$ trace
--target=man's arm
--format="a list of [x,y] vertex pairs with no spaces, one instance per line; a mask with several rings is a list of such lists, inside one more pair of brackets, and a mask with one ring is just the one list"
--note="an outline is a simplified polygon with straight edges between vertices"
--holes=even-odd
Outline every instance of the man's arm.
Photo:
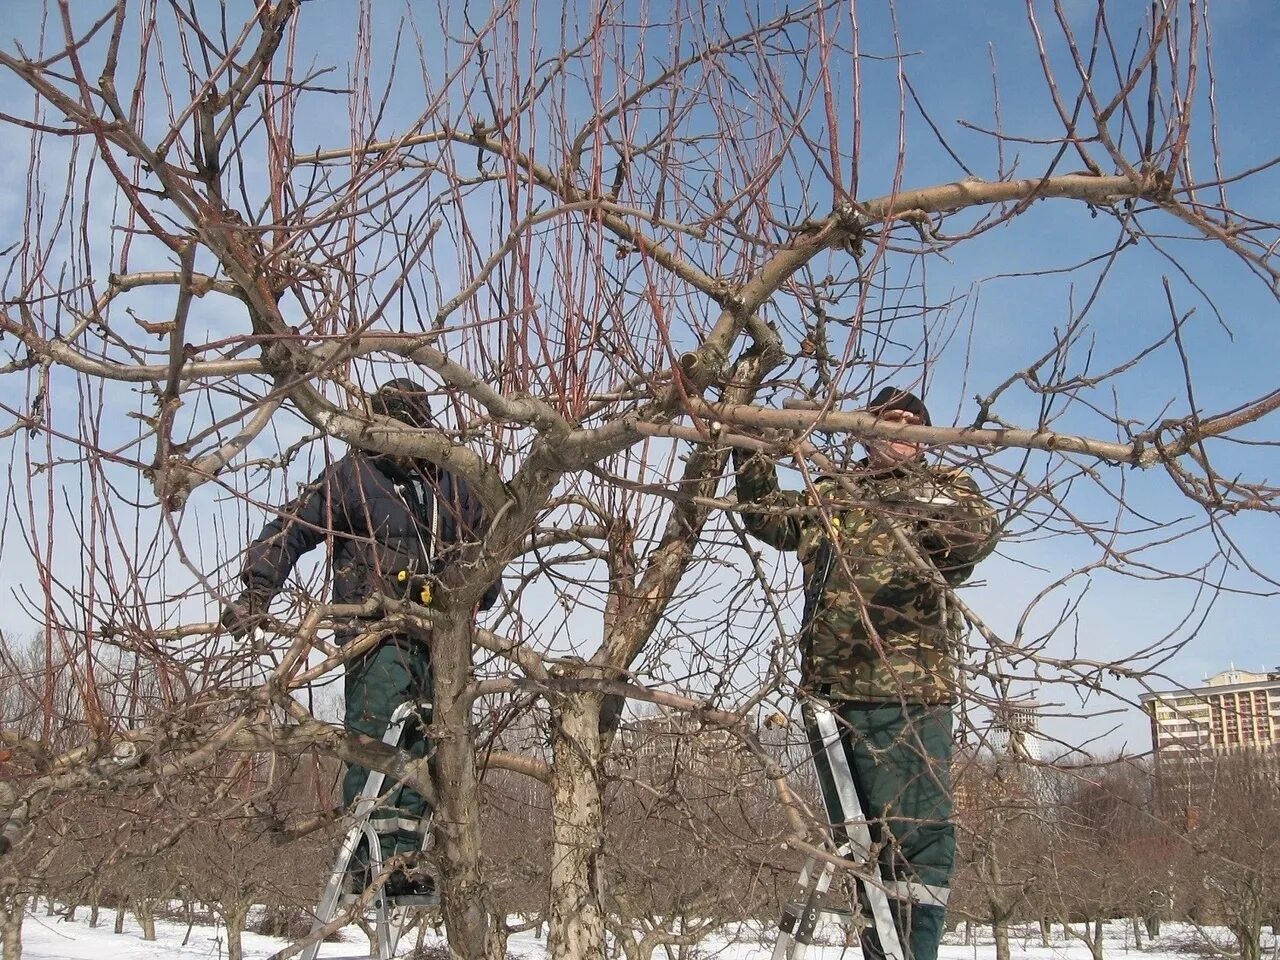
[[323,541],[334,527],[331,490],[340,489],[348,471],[343,460],[333,465],[305,487],[297,498],[281,510],[278,516],[268,522],[256,539],[246,547],[242,577],[245,587],[239,599],[223,611],[222,622],[233,635],[241,636],[252,630],[265,615],[272,598],[278,593],[301,556]]
[[[733,460],[736,472],[735,485],[739,503],[746,508],[741,515],[747,531],[757,538],[776,549],[790,551],[798,549],[801,537],[801,521],[795,510],[806,504],[807,500],[801,493],[781,490],[778,485],[776,469],[772,460],[762,451],[751,454],[739,448],[733,448]],[[752,510],[754,506],[765,510]]]
[[933,472],[938,494],[935,499],[935,510],[929,519],[921,521],[920,542],[944,577],[952,584],[962,583],[972,575],[974,567],[994,550],[999,538],[999,525],[997,512],[982,495],[974,480],[966,473],[957,469],[943,469]]

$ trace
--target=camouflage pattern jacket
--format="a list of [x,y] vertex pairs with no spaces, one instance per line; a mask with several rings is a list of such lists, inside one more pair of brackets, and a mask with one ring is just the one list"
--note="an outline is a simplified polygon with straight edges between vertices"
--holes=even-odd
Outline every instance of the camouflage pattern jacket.
[[805,599],[801,636],[804,682],[809,691],[834,700],[949,703],[955,699],[954,660],[958,626],[935,576],[912,561],[892,531],[896,527],[952,586],[969,579],[976,564],[993,550],[998,537],[998,519],[970,476],[961,470],[927,465],[921,459],[891,472],[872,474],[864,461],[842,478],[820,477],[809,492],[780,490],[774,465],[762,452],[749,456],[736,450],[737,492],[747,531],[778,550],[797,551],[804,571]]

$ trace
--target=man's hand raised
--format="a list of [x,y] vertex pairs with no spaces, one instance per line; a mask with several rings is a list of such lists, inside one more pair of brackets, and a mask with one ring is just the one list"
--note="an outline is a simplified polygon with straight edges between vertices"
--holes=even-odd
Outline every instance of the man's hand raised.
[[261,597],[247,590],[235,601],[226,605],[222,612],[220,620],[222,627],[234,638],[239,640],[252,633],[263,625],[267,618],[268,603]]

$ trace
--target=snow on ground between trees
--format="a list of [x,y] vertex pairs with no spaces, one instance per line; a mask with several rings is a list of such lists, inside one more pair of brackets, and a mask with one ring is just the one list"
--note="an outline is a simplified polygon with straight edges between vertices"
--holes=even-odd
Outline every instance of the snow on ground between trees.
[[[60,917],[47,917],[42,910],[28,913],[23,926],[23,960],[190,960],[225,957],[225,935],[219,927],[195,924],[185,947],[186,923],[156,920],[157,940],[143,941],[140,929],[131,917],[126,920],[124,934],[113,934],[108,911],[97,929],[80,920],[69,922]],[[1128,923],[1117,921],[1108,924],[1103,958],[1140,957],[1144,960],[1181,960],[1203,956],[1203,950],[1192,947],[1198,935],[1191,925],[1167,923],[1163,935],[1137,949]],[[1014,957],[1030,960],[1091,960],[1089,949],[1082,942],[1065,939],[1060,927],[1054,926],[1050,948],[1042,947],[1037,927],[1014,927],[1011,945]],[[763,940],[758,931],[743,931],[738,941],[710,938],[699,951],[700,960],[763,960],[771,956],[771,940]],[[965,945],[961,931],[948,933],[939,960],[995,960],[995,945],[987,928],[980,928],[972,945]],[[284,939],[245,933],[244,960],[265,960],[287,944]],[[367,944],[358,927],[344,929],[343,941],[325,944],[320,958],[357,955]],[[544,943],[529,933],[512,936],[509,946],[510,957],[542,960],[547,956]],[[857,949],[832,945],[811,948],[811,960],[857,960]],[[1231,942],[1225,930],[1212,930],[1221,945]],[[1264,950],[1274,950],[1278,944],[1274,936],[1264,938]],[[414,940],[411,936],[399,955],[406,958],[412,951]],[[443,939],[429,934],[426,943],[443,946]]]

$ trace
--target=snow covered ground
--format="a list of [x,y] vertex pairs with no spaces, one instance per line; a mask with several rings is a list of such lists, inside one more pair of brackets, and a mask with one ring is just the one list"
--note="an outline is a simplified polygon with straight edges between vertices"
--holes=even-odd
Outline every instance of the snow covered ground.
[[[100,926],[92,930],[83,918],[70,923],[58,917],[46,917],[43,909],[27,915],[23,928],[23,960],[215,960],[227,957],[224,931],[212,926],[195,926],[185,946],[186,924],[157,920],[157,940],[144,942],[138,925],[128,917],[122,934],[113,934],[114,913],[104,909]],[[1140,960],[1188,960],[1199,955],[1188,947],[1195,938],[1193,929],[1179,924],[1167,924],[1162,937],[1138,950],[1126,925],[1117,923],[1109,926],[1104,956],[1109,960],[1127,957]],[[1090,960],[1089,950],[1078,941],[1064,941],[1056,926],[1050,948],[1041,947],[1038,930],[1022,930],[1012,943],[1012,956],[1029,960]],[[770,946],[744,938],[738,942],[708,941],[701,953],[703,960],[769,960]],[[940,960],[994,960],[996,948],[985,930],[974,945],[964,945],[958,934],[949,935]],[[345,942],[325,944],[321,957],[356,956],[367,950],[367,942],[356,926],[344,930]],[[245,960],[265,960],[286,944],[284,940],[245,933],[243,940]],[[513,935],[509,952],[535,960],[546,957],[544,945],[531,934]],[[816,960],[857,960],[857,950],[843,952],[839,947],[814,948],[808,956]],[[1225,932],[1218,932],[1220,944],[1227,945]],[[413,946],[405,942],[402,955]],[[660,949],[654,957],[665,957]]]

